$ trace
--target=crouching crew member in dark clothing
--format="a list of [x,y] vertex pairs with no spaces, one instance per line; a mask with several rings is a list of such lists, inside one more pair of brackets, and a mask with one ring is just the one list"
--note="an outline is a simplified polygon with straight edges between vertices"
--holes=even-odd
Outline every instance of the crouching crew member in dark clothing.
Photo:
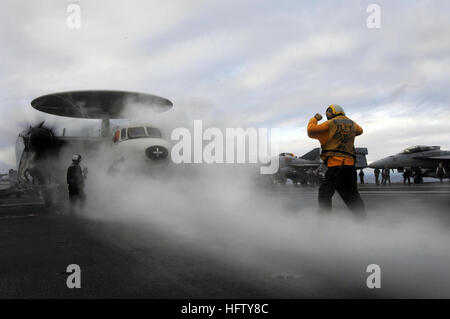
[[326,163],[327,171],[319,189],[319,207],[321,212],[330,212],[332,207],[332,197],[336,190],[349,208],[356,213],[364,214],[364,205],[357,188],[357,172],[355,166],[355,162],[356,158],[354,144],[355,136],[360,136],[363,132],[361,127],[353,121],[345,116],[343,108],[339,105],[333,104],[328,107],[326,111],[327,121],[318,125],[318,123],[323,117],[318,113],[308,122],[307,132],[309,137],[319,140],[322,150],[321,155],[321,159]]
[[85,200],[84,183],[85,178],[86,180],[87,171],[86,167],[83,171],[80,165],[81,159],[81,155],[74,155],[72,158],[72,163],[69,167],[67,171],[67,181],[69,193],[70,213],[74,213],[77,206],[78,205],[80,209],[83,209]]

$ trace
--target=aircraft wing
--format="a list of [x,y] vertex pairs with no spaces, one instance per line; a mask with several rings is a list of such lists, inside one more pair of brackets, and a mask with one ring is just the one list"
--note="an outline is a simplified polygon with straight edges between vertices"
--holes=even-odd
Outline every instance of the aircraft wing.
[[444,156],[439,156],[429,157],[429,159],[440,160],[450,160],[450,155],[446,155]]
[[291,163],[287,165],[287,166],[292,168],[296,170],[298,173],[303,174],[309,169],[315,169],[319,167],[322,163],[321,162],[311,161],[305,161],[303,162]]
[[316,168],[320,166],[322,164],[320,163],[296,163],[292,164],[289,164],[289,166],[296,168]]
[[442,155],[444,156],[440,156],[424,157],[426,156],[422,157],[418,156],[419,157],[413,157],[413,159],[430,160],[450,160],[450,155]]
[[77,136],[55,136],[55,138],[60,146],[61,147],[82,147],[87,149],[88,150],[93,150],[98,148],[103,143],[108,143],[109,140],[104,140],[106,139],[101,137]]
[[56,140],[63,143],[64,144],[80,144],[92,146],[96,146],[100,144],[105,142],[105,138],[100,137],[80,136],[55,136]]
[[91,142],[101,142],[105,140],[103,137],[99,137],[81,136],[57,136],[56,139],[67,142],[86,142],[84,141]]
[[[356,158],[355,167],[358,169],[362,168],[366,168],[368,166],[366,158],[366,156],[368,153],[368,149],[364,147],[357,147],[355,148]],[[321,154],[320,148],[315,148],[301,157],[301,159],[313,161],[320,161],[320,152]],[[313,168],[318,166],[321,164],[315,165],[293,164],[289,166],[293,166],[297,165],[297,167],[309,168],[309,167]]]

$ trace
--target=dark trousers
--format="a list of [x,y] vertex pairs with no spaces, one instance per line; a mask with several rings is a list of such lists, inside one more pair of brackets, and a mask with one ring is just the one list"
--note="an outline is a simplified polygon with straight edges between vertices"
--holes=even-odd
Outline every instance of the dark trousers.
[[73,214],[78,205],[80,209],[84,209],[85,197],[84,189],[79,187],[75,185],[70,185],[69,183],[69,198],[70,210]]
[[351,211],[358,213],[363,213],[365,208],[357,188],[357,173],[355,167],[344,165],[345,166],[329,167],[325,175],[325,178],[319,188],[319,207],[321,212],[327,212],[331,211],[332,205],[332,197],[336,191],[337,191]]

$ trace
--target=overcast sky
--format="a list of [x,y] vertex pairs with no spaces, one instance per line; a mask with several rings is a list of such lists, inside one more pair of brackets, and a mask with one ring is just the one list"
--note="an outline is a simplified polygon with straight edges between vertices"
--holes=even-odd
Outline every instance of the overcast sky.
[[[43,118],[58,132],[63,127],[72,127],[80,122],[45,115],[31,108],[30,100],[41,95],[66,90],[93,89],[117,89],[139,91],[164,96],[174,102],[173,114],[180,114],[196,108],[195,119],[217,117],[232,127],[277,127],[281,129],[282,150],[302,155],[319,143],[306,137],[307,120],[317,112],[324,113],[327,105],[334,103],[342,105],[348,115],[364,128],[364,134],[357,139],[357,146],[369,147],[369,161],[400,151],[409,146],[419,144],[438,145],[450,150],[450,1],[262,1],[205,1],[199,0],[181,1],[121,1],[115,0],[77,1],[81,8],[81,29],[69,29],[66,23],[68,5],[74,2],[61,0],[27,1],[10,0],[1,2],[0,19],[0,106],[2,113],[0,124],[0,161],[14,166],[14,142],[19,131]],[[366,26],[367,6],[375,2],[381,6],[381,29],[370,29]],[[98,122],[89,122],[92,131],[97,130]]]

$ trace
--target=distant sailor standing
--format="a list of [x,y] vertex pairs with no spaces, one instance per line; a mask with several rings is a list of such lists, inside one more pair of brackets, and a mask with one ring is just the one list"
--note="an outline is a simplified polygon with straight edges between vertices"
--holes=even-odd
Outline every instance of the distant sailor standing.
[[436,175],[440,180],[441,184],[443,180],[443,179],[446,175],[446,173],[445,168],[444,168],[442,163],[440,162],[438,165],[437,169],[436,170]]
[[403,173],[403,182],[405,185],[407,180],[408,181],[408,185],[412,184],[411,183],[410,179],[411,175],[411,171],[410,168],[405,168],[404,172]]
[[84,205],[85,198],[84,187],[84,181],[86,178],[87,173],[87,169],[82,170],[80,165],[81,159],[81,155],[74,155],[72,158],[72,163],[69,167],[67,171],[67,181],[69,193],[70,211],[73,214],[77,204],[82,209]]
[[423,168],[419,167],[417,168],[416,168],[415,172],[415,176],[414,183],[417,184],[422,184],[423,182],[423,178],[422,169]]
[[359,175],[361,185],[362,184],[364,184],[364,173],[362,169],[361,168]]
[[388,182],[389,186],[391,186],[390,171],[390,170],[386,165],[385,168],[383,170],[383,184],[385,187]]
[[379,180],[380,170],[377,168],[375,168],[374,172],[376,185],[379,185]]

